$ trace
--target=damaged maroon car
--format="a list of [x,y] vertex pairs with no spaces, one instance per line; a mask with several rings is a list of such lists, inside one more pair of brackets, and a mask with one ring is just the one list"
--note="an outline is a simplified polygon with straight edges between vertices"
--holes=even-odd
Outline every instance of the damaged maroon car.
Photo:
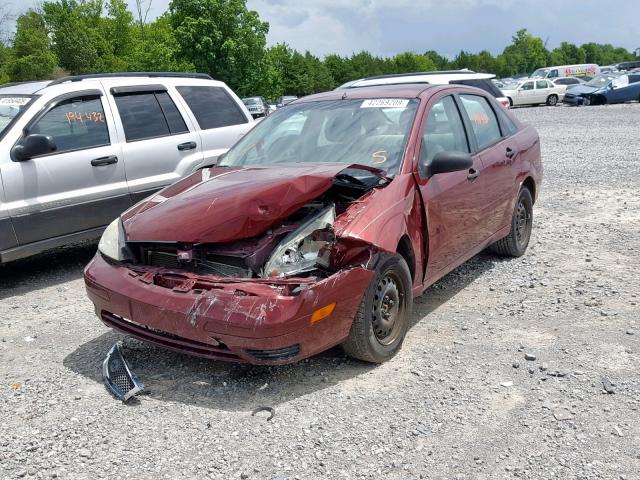
[[460,86],[402,85],[329,92],[303,98],[274,113],[249,132],[212,168],[203,170],[156,193],[123,214],[105,230],[98,252],[85,271],[86,289],[100,319],[116,330],[165,347],[208,358],[264,364],[279,364],[297,361],[339,344],[354,358],[381,363],[398,352],[409,327],[413,298],[447,273],[488,246],[501,255],[521,256],[527,248],[532,226],[532,209],[542,174],[539,139],[533,128],[522,124],[482,90]]

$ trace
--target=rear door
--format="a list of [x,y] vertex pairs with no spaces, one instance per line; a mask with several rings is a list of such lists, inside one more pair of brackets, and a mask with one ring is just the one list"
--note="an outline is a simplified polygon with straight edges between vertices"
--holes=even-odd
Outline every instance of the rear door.
[[514,198],[516,185],[515,179],[516,173],[515,168],[519,147],[512,135],[516,132],[516,127],[502,108],[495,108],[494,102],[484,96],[471,94],[459,94],[459,99],[463,116],[473,135],[476,153],[480,156],[482,163],[483,190],[477,200],[482,207],[482,231],[480,235],[484,240],[497,232],[507,224],[511,215],[511,205]]
[[474,166],[469,170],[445,173],[434,175],[429,178],[424,177],[424,167],[429,165],[436,153],[446,151],[472,152],[471,146],[467,137],[467,131],[461,117],[459,109],[452,95],[446,95],[436,101],[427,109],[420,136],[418,182],[426,210],[429,241],[429,260],[427,277],[431,277],[438,272],[448,268],[482,241],[482,198],[484,190],[482,176],[476,176],[483,167],[479,155],[473,155]]
[[179,94],[190,111],[193,121],[198,127],[203,148],[204,164],[208,166],[215,164],[220,156],[224,154],[234,144],[253,126],[254,122],[250,114],[242,102],[222,84],[216,84],[210,81],[202,81],[202,83],[195,83],[187,85],[176,84],[176,90]]
[[58,236],[89,230],[107,225],[131,204],[125,177],[125,170],[109,106],[101,89],[94,88],[57,96],[46,103],[40,112],[27,123],[22,132],[22,136],[36,133],[51,136],[57,147],[54,153],[43,155],[24,161],[9,161],[2,165],[2,178],[5,191],[5,205],[11,217],[18,243],[23,245]]
[[126,170],[127,181],[132,198],[135,202],[191,173],[203,163],[202,146],[199,135],[185,117],[184,109],[178,105],[165,85],[159,84],[117,85],[109,88],[109,101],[115,113],[115,123],[119,133]]
[[545,80],[536,80],[535,99],[535,103],[545,103],[548,97],[552,92],[552,85],[549,81]]

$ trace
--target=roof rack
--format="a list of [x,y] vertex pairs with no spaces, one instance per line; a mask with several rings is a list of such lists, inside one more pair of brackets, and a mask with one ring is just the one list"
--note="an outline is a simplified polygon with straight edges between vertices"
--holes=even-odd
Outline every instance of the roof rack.
[[368,77],[364,78],[360,80],[373,80],[389,78],[396,78],[416,76],[429,75],[457,74],[472,74],[477,72],[467,69],[462,69],[458,70],[437,71],[419,72],[415,72],[396,74],[390,74]]
[[52,81],[48,86],[51,86],[67,82],[75,82],[87,79],[123,77],[163,77],[186,78],[191,78],[213,80],[213,79],[210,75],[203,73],[162,72],[114,72],[112,73],[100,73],[76,75],[62,77]]

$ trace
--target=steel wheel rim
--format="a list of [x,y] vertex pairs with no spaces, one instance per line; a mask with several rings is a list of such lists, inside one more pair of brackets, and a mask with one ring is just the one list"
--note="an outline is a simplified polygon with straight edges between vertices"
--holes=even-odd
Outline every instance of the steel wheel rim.
[[393,343],[399,338],[402,328],[402,323],[401,319],[404,314],[404,292],[400,278],[394,272],[387,272],[380,280],[376,286],[373,302],[372,311],[372,322],[373,332],[376,339],[381,345],[387,346]]
[[532,219],[532,215],[527,205],[522,198],[518,203],[516,213],[516,223],[515,227],[516,239],[519,247],[523,247],[528,241],[531,229]]

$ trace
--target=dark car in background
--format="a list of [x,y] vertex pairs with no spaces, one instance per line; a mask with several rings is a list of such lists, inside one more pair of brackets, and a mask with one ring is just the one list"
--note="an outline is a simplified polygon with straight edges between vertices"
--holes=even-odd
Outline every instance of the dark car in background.
[[262,117],[269,115],[270,111],[269,105],[265,98],[260,96],[256,96],[252,97],[242,98],[242,101],[245,105],[251,114],[254,119]]
[[640,73],[632,73],[628,74],[618,73],[610,73],[603,75],[599,75],[595,77],[587,83],[569,88],[565,94],[563,102],[569,105],[600,105],[607,104],[622,103],[635,100],[640,101]]

